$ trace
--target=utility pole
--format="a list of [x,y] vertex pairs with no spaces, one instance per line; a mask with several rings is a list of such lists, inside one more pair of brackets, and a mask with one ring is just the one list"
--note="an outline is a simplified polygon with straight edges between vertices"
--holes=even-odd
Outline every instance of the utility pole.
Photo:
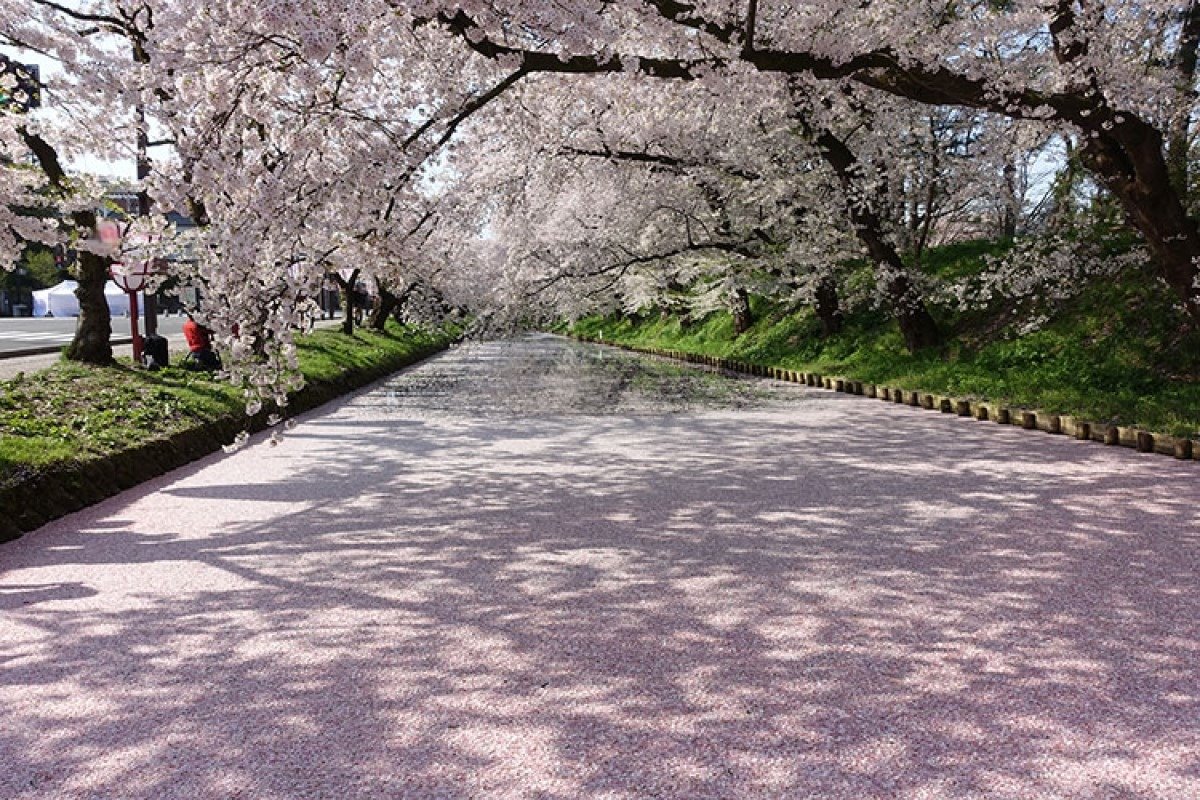
[[[145,218],[151,215],[151,200],[144,184],[145,179],[151,174],[151,165],[148,154],[149,139],[144,105],[140,101],[136,108],[137,135],[136,148],[136,174],[139,185],[137,197],[138,216]],[[151,291],[144,294],[144,324],[146,337],[157,336],[157,305],[155,293]]]

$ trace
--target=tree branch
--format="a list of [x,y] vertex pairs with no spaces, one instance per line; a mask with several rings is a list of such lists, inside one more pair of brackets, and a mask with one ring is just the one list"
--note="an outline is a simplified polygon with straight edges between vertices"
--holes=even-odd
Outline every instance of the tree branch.
[[683,174],[689,169],[711,168],[723,173],[749,181],[760,180],[762,176],[750,170],[722,165],[710,165],[694,159],[688,159],[662,154],[653,154],[636,151],[603,149],[599,150],[571,147],[565,147],[561,151],[574,155],[606,159],[616,161],[626,161],[652,164],[670,168],[673,174]]

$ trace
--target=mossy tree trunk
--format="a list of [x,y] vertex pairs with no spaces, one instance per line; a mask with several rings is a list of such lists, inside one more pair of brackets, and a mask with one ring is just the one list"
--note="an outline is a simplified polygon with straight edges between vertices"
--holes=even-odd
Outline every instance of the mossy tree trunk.
[[344,314],[341,331],[348,336],[353,335],[354,327],[355,288],[361,270],[356,268],[352,272],[348,279],[337,272],[332,273],[342,293],[344,301]]
[[748,294],[745,289],[740,288],[731,293],[730,306],[733,321],[734,335],[741,335],[748,331],[753,324],[753,315]]
[[820,323],[823,335],[827,337],[837,334],[842,330],[844,319],[840,307],[836,280],[830,275],[825,275],[820,278],[816,289],[814,301],[814,309]]
[[110,312],[104,292],[109,275],[109,259],[88,252],[80,252],[78,263],[78,284],[75,294],[79,302],[80,312],[74,337],[65,352],[65,358],[74,361],[107,366],[113,362],[111,339],[112,329]]

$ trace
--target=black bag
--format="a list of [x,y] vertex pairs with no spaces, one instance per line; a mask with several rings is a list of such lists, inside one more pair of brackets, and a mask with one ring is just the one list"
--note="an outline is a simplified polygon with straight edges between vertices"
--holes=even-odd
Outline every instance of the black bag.
[[143,359],[146,366],[152,368],[162,368],[168,366],[169,360],[168,340],[160,335],[152,335],[144,338],[143,345]]

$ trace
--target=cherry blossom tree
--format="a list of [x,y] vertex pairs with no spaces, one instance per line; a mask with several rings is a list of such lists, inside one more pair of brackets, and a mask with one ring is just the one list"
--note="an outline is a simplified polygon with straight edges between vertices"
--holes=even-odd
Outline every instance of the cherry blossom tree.
[[[96,241],[96,210],[103,204],[100,184],[69,175],[65,166],[72,158],[128,155],[148,141],[136,87],[138,68],[149,58],[145,49],[147,30],[152,24],[152,11],[147,3],[72,4],[41,0],[18,3],[8,0],[0,4],[0,44],[51,60],[59,69],[41,88],[44,110],[15,118],[10,114],[3,124],[22,145],[4,149],[19,162],[27,152],[42,174],[25,178],[37,187],[42,206],[54,206],[62,223],[55,229],[30,230],[14,219],[5,227],[25,241],[70,241],[80,253],[76,269],[80,314],[75,337],[65,353],[68,358],[102,365],[112,361],[109,314],[104,292],[114,251]],[[20,205],[19,195],[9,194],[16,187],[4,186],[0,196],[11,209]]]
[[1196,50],[1200,37],[1200,6],[1193,2],[1122,2],[1083,5],[1073,0],[919,4],[903,2],[775,4],[750,0],[743,4],[647,0],[627,3],[559,4],[534,10],[520,3],[445,4],[426,12],[479,54],[530,70],[580,75],[629,71],[661,80],[700,80],[712,84],[747,71],[843,79],[926,104],[985,110],[1012,118],[1044,121],[1080,134],[1082,160],[1121,204],[1150,249],[1162,277],[1194,319],[1200,320],[1200,290],[1196,289],[1200,233],[1186,206],[1187,147],[1193,119]]
[[[295,383],[293,333],[330,272],[360,269],[394,298],[419,283],[436,307],[473,306],[489,317],[520,317],[522,303],[578,309],[612,280],[626,303],[653,289],[662,296],[689,276],[737,297],[749,275],[818,288],[852,232],[873,258],[911,345],[937,340],[924,321],[915,258],[949,224],[950,210],[972,214],[970,173],[1005,175],[1003,163],[979,155],[997,118],[1074,144],[1079,160],[1119,203],[1181,305],[1196,317],[1200,238],[1188,202],[1196,49],[1200,19],[1195,3],[1126,0],[1100,5],[1058,0],[918,4],[889,0],[857,4],[647,0],[553,3],[372,0],[238,0],[195,6],[172,0],[0,0],[0,41],[53,59],[62,69],[47,85],[57,115],[0,121],[0,141],[13,160],[46,144],[62,163],[81,153],[142,158],[140,187],[153,211],[187,210],[202,228],[183,243],[152,216],[130,223],[164,253],[179,248],[178,277],[204,287],[207,316],[251,395],[279,398]],[[90,197],[77,181],[59,181],[53,197],[71,223],[58,233],[22,214],[55,170],[42,160],[41,178],[7,161],[0,168],[0,247],[11,257],[22,240],[66,235],[85,242]],[[726,114],[692,139],[665,118],[663,96],[694,97]],[[519,110],[572,109],[553,125],[532,128]],[[1019,209],[1016,177],[1001,193],[1013,219]],[[604,116],[604,137],[585,126],[589,114]],[[150,159],[152,140],[171,143]]]

